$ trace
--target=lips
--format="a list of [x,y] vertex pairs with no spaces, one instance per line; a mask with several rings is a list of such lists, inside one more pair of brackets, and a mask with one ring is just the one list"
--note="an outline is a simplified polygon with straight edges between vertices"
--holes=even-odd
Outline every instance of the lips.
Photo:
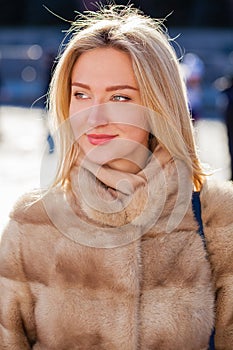
[[100,145],[108,142],[112,140],[116,137],[118,136],[116,135],[100,134],[88,134],[87,137],[89,142],[93,145]]

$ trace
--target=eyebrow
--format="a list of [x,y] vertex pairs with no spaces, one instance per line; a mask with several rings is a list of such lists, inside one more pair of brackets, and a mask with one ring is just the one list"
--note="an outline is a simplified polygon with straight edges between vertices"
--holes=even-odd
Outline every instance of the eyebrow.
[[[108,92],[111,91],[120,90],[129,89],[133,90],[138,91],[138,88],[135,87],[130,85],[113,85],[115,86],[110,86],[106,88],[107,93]],[[76,86],[89,90],[91,90],[89,85],[77,82],[74,82],[70,85],[75,86]]]

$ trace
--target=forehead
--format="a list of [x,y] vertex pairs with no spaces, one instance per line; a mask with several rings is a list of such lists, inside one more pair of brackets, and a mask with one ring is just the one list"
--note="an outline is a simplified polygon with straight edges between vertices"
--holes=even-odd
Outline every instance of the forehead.
[[131,58],[129,54],[123,51],[113,48],[97,48],[85,52],[77,59],[74,65],[72,73],[72,79],[84,80],[87,79],[95,80],[96,79],[102,79],[103,81],[106,79],[111,79],[118,83],[122,83],[122,78],[126,82],[136,83],[136,81]]

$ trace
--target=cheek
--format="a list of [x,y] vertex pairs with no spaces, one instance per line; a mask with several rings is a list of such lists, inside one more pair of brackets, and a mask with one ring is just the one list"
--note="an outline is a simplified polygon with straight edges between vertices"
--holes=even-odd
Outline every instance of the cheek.
[[75,108],[74,98],[75,97],[71,96],[69,108],[69,116],[72,117],[75,112],[76,112],[77,108]]
[[79,110],[75,109],[71,106],[70,105],[69,116],[69,120],[72,131],[74,136],[77,141],[90,129],[87,122],[88,116],[88,112],[85,110],[77,111]]
[[126,126],[122,126],[123,133],[126,138],[133,141],[137,142],[146,146],[147,146],[148,142],[149,133],[145,130],[134,126],[128,126],[124,125]]
[[75,108],[74,110],[73,105],[70,105],[69,112],[69,117],[72,117],[74,115],[75,111]]
[[78,143],[81,148],[86,148],[87,144],[86,146],[85,137],[83,134],[82,136],[77,139],[76,140],[77,144]]

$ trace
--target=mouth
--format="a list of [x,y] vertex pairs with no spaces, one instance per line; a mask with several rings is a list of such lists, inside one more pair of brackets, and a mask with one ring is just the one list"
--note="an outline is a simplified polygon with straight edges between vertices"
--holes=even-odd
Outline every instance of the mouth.
[[117,135],[100,134],[87,134],[88,141],[93,145],[101,145],[106,143],[117,137]]

